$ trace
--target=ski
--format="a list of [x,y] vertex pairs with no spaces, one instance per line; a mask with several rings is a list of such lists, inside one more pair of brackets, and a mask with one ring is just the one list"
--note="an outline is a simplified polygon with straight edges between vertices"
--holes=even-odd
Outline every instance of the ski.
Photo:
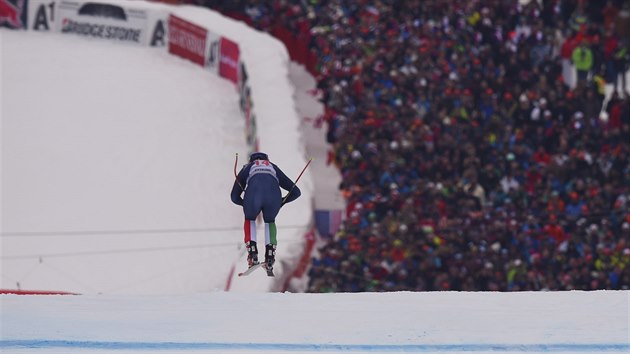
[[259,263],[250,267],[245,271],[238,274],[239,278],[241,276],[246,276],[253,272],[255,270],[259,268],[265,264],[263,263]]
[[[248,268],[246,271],[239,273],[238,274],[239,277],[244,276],[246,276],[250,274],[257,269],[266,264],[264,263],[258,263]],[[269,277],[274,277],[273,268],[267,269],[269,268],[263,267]]]

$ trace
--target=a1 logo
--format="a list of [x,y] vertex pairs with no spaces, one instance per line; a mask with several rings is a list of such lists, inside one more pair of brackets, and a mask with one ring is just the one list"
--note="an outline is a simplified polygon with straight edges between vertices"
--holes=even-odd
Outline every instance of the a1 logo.
[[162,47],[166,45],[166,32],[163,20],[157,20],[154,29],[152,33],[151,39],[149,44],[153,47]]
[[51,2],[49,3],[43,3],[38,6],[34,16],[31,29],[37,31],[50,31],[50,24],[55,22],[55,14],[56,2]]

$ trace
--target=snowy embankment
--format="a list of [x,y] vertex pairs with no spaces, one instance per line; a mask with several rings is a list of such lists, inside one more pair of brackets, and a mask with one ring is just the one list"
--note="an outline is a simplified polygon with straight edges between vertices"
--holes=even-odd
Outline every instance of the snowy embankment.
[[630,291],[606,291],[576,292],[469,293],[445,292],[421,293],[296,294],[285,293],[245,294],[219,292],[202,295],[160,296],[2,296],[2,338],[0,345],[3,353],[46,353],[79,350],[83,353],[131,352],[159,350],[164,353],[195,351],[210,352],[357,352],[573,352],[630,351]]

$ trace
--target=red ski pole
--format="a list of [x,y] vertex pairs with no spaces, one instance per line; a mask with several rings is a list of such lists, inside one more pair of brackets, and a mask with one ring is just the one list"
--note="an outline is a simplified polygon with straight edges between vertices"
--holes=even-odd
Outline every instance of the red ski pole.
[[282,205],[284,205],[287,199],[291,192],[294,188],[301,177],[302,175],[310,164],[313,159],[314,158],[310,158],[305,166],[301,172],[296,179],[293,185],[287,194],[282,200]]

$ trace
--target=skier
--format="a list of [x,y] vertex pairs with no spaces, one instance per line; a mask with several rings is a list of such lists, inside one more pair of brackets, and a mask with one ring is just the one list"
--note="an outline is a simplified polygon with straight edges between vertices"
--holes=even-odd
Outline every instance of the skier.
[[[275,254],[277,243],[275,219],[282,205],[295,200],[301,195],[301,191],[282,171],[278,166],[270,162],[266,153],[256,152],[250,155],[249,163],[244,166],[238,174],[231,192],[231,198],[232,202],[243,207],[244,215],[244,240],[248,253],[248,267],[258,264],[258,255],[255,219],[262,210],[265,226],[265,266],[270,272],[275,261]],[[290,192],[282,199],[280,187]],[[244,191],[244,198],[240,197]]]

